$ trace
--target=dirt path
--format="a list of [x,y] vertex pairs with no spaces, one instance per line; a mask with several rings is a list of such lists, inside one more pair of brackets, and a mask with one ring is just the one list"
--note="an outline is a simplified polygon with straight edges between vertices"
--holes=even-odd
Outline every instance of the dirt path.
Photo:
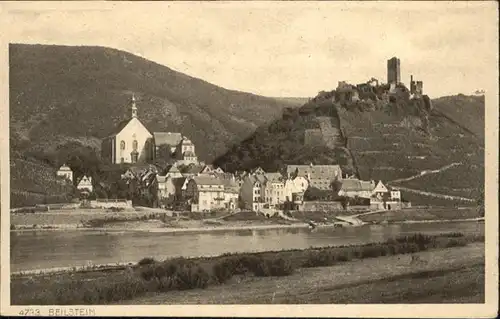
[[388,183],[395,183],[407,181],[422,177],[423,176],[432,174],[436,174],[456,166],[459,166],[463,164],[461,163],[455,162],[448,165],[447,165],[435,170],[425,170],[420,173],[416,175],[411,176],[407,178],[392,180],[393,181],[388,181]]
[[452,200],[456,200],[468,202],[475,202],[475,200],[473,199],[457,196],[448,195],[444,194],[440,194],[436,193],[423,191],[399,186],[394,186],[396,187],[400,190],[404,191],[418,194],[437,198],[447,199]]
[[[126,302],[128,304],[242,304],[297,303],[368,303],[390,301],[400,297],[399,302],[417,302],[421,300],[433,300],[433,302],[450,302],[457,300],[464,302],[484,302],[484,249],[484,243],[475,243],[464,247],[422,252],[413,255],[418,257],[412,259],[412,255],[402,255],[352,261],[328,267],[298,269],[292,276],[267,278],[250,277],[238,279],[234,278],[233,282],[224,285],[210,287],[204,290],[178,291],[149,296]],[[375,295],[369,291],[377,291]]]

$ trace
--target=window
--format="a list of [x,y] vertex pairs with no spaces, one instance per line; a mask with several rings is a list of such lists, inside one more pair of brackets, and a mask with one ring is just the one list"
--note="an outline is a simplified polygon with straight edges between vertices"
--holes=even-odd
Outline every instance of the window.
[[120,149],[123,150],[125,149],[125,141],[121,141],[120,145]]
[[133,143],[133,150],[137,150],[138,146],[138,144],[137,140],[134,140]]
[[121,157],[121,163],[124,163],[124,159],[125,158]]

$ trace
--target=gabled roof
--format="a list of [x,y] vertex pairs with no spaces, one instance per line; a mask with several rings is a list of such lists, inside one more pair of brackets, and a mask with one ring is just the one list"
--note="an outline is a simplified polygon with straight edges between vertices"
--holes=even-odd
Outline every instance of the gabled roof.
[[185,174],[196,174],[194,175],[201,173],[205,167],[205,166],[193,164],[194,165],[190,165],[182,172]]
[[71,168],[65,164],[61,166],[58,170],[59,171],[71,171]]
[[121,132],[127,125],[132,119],[133,118],[129,118],[129,119],[124,120],[120,122],[119,123],[106,138],[110,138],[115,136]]
[[295,174],[297,171],[297,176],[301,176],[306,177],[308,173],[311,179],[326,179],[330,180],[336,177],[335,173],[341,173],[341,169],[339,165],[287,165],[286,170],[287,174]]
[[85,175],[81,176],[77,181],[77,185],[78,185],[86,179],[91,183],[92,182],[92,178]]
[[169,173],[180,173],[180,171],[178,167],[176,166],[178,165],[170,165],[166,168],[166,172]]
[[213,176],[196,176],[192,179],[198,185],[224,185],[223,181],[220,179]]
[[371,183],[367,181],[363,181],[356,179],[345,179],[341,181],[341,190],[344,191],[372,191],[373,187]]
[[177,146],[182,140],[182,134],[180,133],[166,132],[153,132],[153,136],[155,141],[155,146],[164,145]]
[[268,173],[265,173],[264,176],[265,176],[267,181],[270,182],[280,182],[284,180],[283,175],[277,172],[272,172]]
[[182,137],[182,140],[181,141],[183,145],[191,145],[193,144],[191,140],[190,140],[186,137]]

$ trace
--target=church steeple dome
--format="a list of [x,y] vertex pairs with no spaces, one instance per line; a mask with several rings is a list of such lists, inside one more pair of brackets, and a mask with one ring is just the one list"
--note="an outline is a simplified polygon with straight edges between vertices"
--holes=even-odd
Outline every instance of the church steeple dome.
[[135,94],[133,94],[132,97],[132,101],[131,112],[132,118],[137,118],[137,107],[135,101],[136,103]]

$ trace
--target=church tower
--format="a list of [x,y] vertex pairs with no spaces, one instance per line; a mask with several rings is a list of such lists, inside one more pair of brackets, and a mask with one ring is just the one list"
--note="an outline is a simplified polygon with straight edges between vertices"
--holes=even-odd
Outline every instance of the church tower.
[[136,103],[135,94],[132,95],[132,99],[131,114],[132,118],[137,118],[137,110]]

